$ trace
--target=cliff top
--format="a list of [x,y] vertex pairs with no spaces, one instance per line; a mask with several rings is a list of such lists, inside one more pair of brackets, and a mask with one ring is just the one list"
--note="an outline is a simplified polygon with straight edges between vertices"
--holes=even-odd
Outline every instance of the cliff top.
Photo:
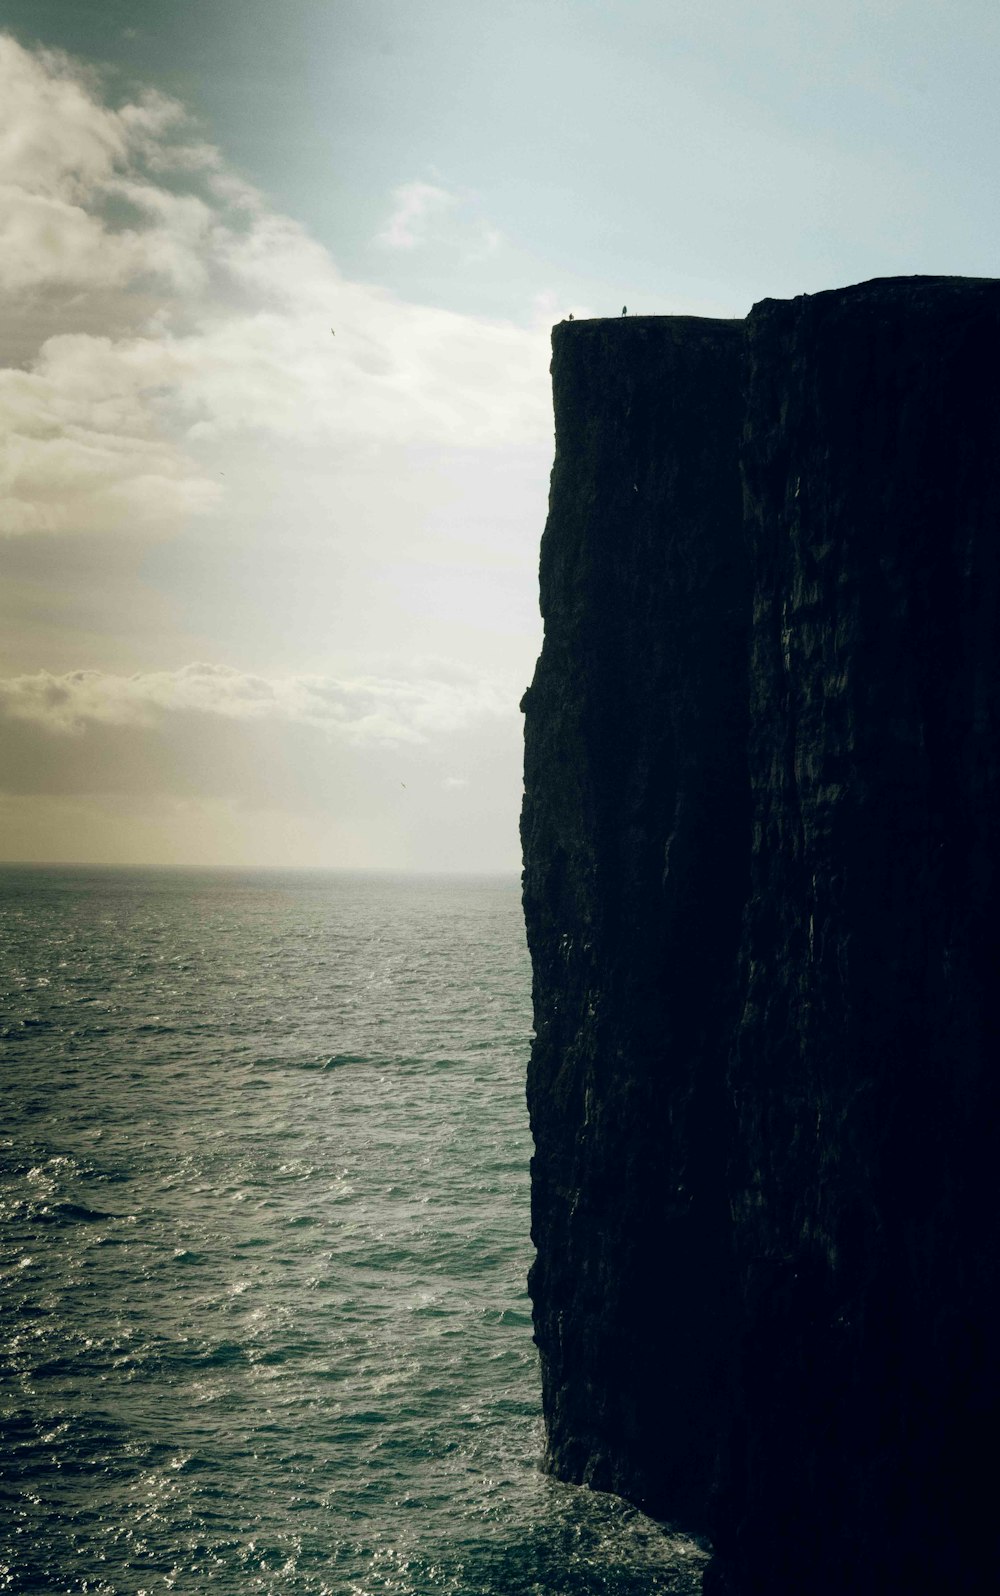
[[[940,298],[942,294],[953,295],[993,291],[1000,294],[1000,279],[974,276],[914,274],[906,276],[879,277],[813,294],[804,293],[790,298],[765,298],[753,304],[750,315],[766,307],[800,305],[810,302],[817,303],[895,300],[908,296],[917,301]],[[629,315],[563,319],[553,328],[553,332],[563,329],[605,328],[616,323],[623,328],[646,328],[668,324],[684,327],[731,325],[743,326],[745,318],[721,318],[686,315]]]

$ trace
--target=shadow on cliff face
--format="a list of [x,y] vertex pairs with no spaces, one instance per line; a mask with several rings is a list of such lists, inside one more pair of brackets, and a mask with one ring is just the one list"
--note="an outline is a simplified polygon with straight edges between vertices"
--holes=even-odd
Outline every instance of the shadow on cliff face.
[[526,705],[524,905],[535,978],[536,1037],[527,1084],[533,1131],[533,1300],[552,1470],[626,1495],[662,1516],[712,1528],[718,1555],[705,1587],[746,1596],[979,1593],[1000,1579],[988,1455],[999,1418],[1000,1268],[993,1179],[1000,1152],[1000,537],[1000,282],[915,277],[756,306],[745,326],[671,317],[571,324],[554,330],[557,448],[540,570],[545,643]]
[[527,1090],[534,1134],[533,1228],[538,1254],[532,1282],[551,1467],[562,1476],[625,1494],[648,1509],[704,1527],[732,1314],[726,1183],[724,1040],[734,1024],[735,964],[745,890],[748,813],[744,685],[748,601],[737,452],[743,331],[738,323],[638,319],[556,328],[553,366],[558,446],[540,568],[546,643],[526,703],[524,907],[534,968],[536,1035]]

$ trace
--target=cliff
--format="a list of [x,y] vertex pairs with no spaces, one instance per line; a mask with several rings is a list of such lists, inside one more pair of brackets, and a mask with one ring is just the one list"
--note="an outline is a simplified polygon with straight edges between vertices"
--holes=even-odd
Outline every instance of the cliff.
[[705,1587],[738,1595],[986,1590],[999,1573],[988,1452],[997,1423],[998,1270],[992,1175],[997,1159],[1000,806],[1000,284],[962,279],[901,279],[756,307],[745,324],[670,317],[562,324],[552,338],[557,451],[540,570],[546,642],[526,701],[525,912],[534,969],[536,1032],[527,1088],[534,1133],[532,1295],[552,1470],[624,1494],[658,1515],[711,1533],[717,1553]]

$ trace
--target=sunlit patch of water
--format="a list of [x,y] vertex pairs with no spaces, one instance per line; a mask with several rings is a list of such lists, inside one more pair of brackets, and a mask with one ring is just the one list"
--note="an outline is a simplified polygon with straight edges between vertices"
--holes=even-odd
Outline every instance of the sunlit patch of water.
[[306,1596],[687,1596],[699,1588],[703,1551],[610,1498],[560,1485],[541,1474],[537,1372],[527,1300],[529,1147],[522,1085],[529,1031],[529,979],[515,882],[122,872],[3,872],[5,1133],[0,1145],[1,1279],[7,1317],[0,1417],[5,1465],[0,1590],[123,1596],[170,1591]]

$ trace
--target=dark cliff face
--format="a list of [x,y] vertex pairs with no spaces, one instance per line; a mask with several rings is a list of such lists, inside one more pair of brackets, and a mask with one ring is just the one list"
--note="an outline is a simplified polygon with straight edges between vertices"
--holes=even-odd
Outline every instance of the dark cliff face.
[[754,1591],[775,1588],[766,1571],[786,1559],[786,1586],[893,1591],[978,1589],[984,1534],[995,1515],[989,1454],[997,1415],[998,1289],[993,1171],[998,1147],[998,866],[1000,859],[1000,284],[913,280],[758,306],[748,322],[749,386],[743,458],[755,581],[750,758],[754,795],[751,895],[742,960],[743,1011],[730,1071],[739,1113],[732,1195],[746,1309],[740,1419],[747,1435],[717,1537]]
[[745,326],[680,318],[564,325],[554,335],[557,454],[541,565],[546,642],[526,704],[525,911],[534,966],[537,1039],[530,1068],[536,1265],[531,1278],[552,1466],[713,1534],[718,1556],[705,1588],[751,1593],[980,1591],[997,1568],[989,1449],[997,1422],[998,1274],[993,1173],[998,1157],[1000,764],[1000,283],[910,278],[756,307]]
[[722,1038],[732,1028],[736,953],[746,880],[747,783],[744,680],[748,592],[736,447],[740,425],[741,325],[684,318],[565,324],[555,330],[553,369],[558,444],[540,570],[546,643],[526,702],[525,905],[535,984],[536,1039],[528,1083],[534,1136],[533,1227],[538,1253],[532,1281],[551,1464],[560,1475],[624,1493],[657,1510],[702,1516],[715,1443],[704,1414],[718,1403],[727,1274],[720,1257],[727,1245]]

